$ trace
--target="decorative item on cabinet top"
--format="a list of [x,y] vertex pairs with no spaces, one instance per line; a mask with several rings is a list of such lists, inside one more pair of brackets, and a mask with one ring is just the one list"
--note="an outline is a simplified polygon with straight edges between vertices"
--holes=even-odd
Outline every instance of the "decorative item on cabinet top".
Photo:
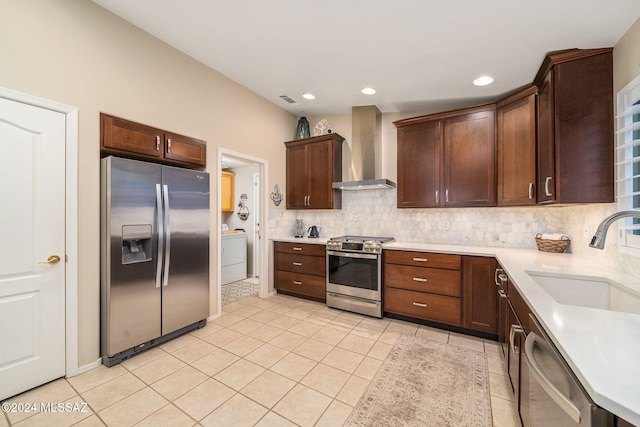
[[329,134],[332,132],[328,123],[326,119],[322,119],[315,125],[314,132],[314,136],[319,136],[325,134]]
[[177,134],[113,116],[100,113],[100,146],[101,158],[110,155],[148,161],[157,163],[196,169],[204,169],[206,165],[206,142],[202,140]]
[[308,121],[306,117],[302,116],[299,120],[297,126],[295,139],[302,139],[309,138],[310,136],[310,129]]

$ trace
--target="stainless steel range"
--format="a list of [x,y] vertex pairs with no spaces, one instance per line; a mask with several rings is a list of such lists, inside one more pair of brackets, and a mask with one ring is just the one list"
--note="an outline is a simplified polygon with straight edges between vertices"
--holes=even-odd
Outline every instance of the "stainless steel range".
[[329,239],[326,246],[327,270],[326,300],[328,306],[332,307],[381,318],[383,313],[382,304],[382,252],[384,244],[395,241],[392,237],[348,236],[340,236]]

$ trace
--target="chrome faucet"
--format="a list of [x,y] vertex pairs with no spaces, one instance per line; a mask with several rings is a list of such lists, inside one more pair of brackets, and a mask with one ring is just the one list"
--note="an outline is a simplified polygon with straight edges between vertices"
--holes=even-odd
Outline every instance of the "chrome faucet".
[[598,227],[597,230],[590,243],[589,246],[594,248],[603,249],[608,229],[612,223],[621,218],[628,217],[633,217],[640,218],[640,211],[622,211],[613,214],[603,220]]

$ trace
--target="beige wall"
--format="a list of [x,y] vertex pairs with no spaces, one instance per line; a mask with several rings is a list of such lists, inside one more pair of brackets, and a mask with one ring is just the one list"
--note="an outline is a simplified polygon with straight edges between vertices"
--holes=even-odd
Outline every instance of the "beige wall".
[[[26,1],[3,1],[0,16],[0,86],[77,107],[79,111],[79,361],[80,366],[96,361],[99,356],[99,112],[104,112],[168,130],[206,140],[208,169],[212,174],[211,189],[217,188],[217,147],[221,146],[269,160],[268,186],[278,183],[284,188],[285,174],[285,154],[283,142],[289,139],[295,130],[295,117],[216,72],[147,34],[89,1],[81,0],[30,0]],[[212,243],[211,258],[211,283],[215,290],[217,249]],[[212,292],[211,310],[217,310],[216,293]],[[212,231],[216,232],[216,220],[212,216]]]
[[615,95],[619,91],[637,76],[640,75],[640,19],[638,19],[628,31],[623,36],[614,47],[613,57],[614,59],[614,107],[616,104]]

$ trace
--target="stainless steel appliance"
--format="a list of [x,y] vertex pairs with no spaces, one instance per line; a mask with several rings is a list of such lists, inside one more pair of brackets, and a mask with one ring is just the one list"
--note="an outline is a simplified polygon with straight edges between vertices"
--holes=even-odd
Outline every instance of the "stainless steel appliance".
[[112,366],[136,353],[193,329],[204,326],[209,309],[209,174],[203,172],[108,156],[101,161],[101,350],[103,365]]
[[533,326],[525,341],[523,357],[523,383],[520,409],[524,427],[585,426],[614,426],[614,418],[612,414],[596,405],[589,397],[576,378],[535,317],[531,315]]
[[310,237],[308,238],[319,238],[319,231],[317,226],[313,225],[314,226],[309,227],[308,232],[309,232],[308,236]]
[[382,254],[383,244],[396,240],[389,237],[340,236],[329,239],[326,244],[327,290],[326,299],[328,307],[332,307],[381,318],[383,313],[382,304]]

